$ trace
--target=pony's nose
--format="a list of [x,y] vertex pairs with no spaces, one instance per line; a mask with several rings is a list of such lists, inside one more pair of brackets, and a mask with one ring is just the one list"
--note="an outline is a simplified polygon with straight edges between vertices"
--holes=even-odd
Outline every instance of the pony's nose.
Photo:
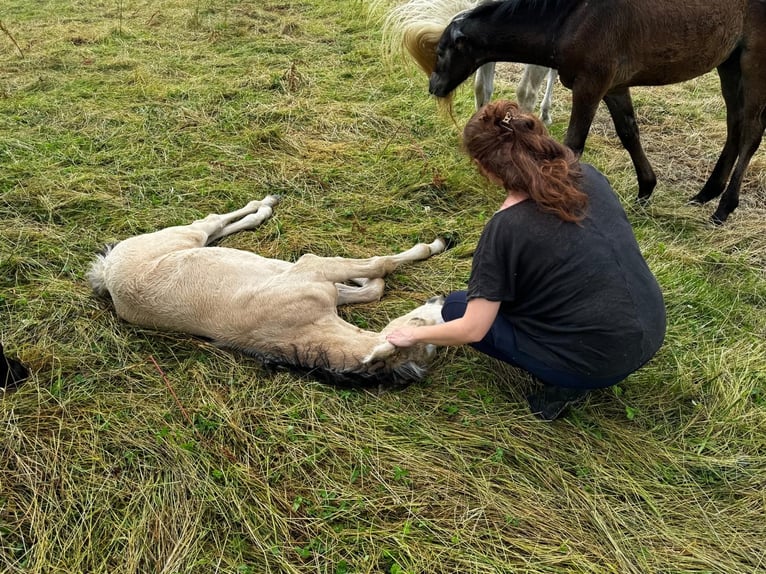
[[426,301],[426,304],[436,304],[443,305],[445,300],[445,297],[441,295],[437,295],[430,298]]
[[443,80],[435,72],[430,75],[429,81],[429,93],[437,97],[442,98],[447,96],[448,92],[445,88]]

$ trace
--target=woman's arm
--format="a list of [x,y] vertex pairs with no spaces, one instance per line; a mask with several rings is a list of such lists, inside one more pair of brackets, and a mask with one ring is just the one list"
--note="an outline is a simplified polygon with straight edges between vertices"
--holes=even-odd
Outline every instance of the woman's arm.
[[386,336],[387,341],[398,347],[408,347],[418,343],[428,343],[442,346],[472,343],[482,340],[489,330],[496,317],[500,307],[500,302],[478,298],[468,301],[465,314],[461,318],[441,324],[418,327],[406,327],[393,331]]

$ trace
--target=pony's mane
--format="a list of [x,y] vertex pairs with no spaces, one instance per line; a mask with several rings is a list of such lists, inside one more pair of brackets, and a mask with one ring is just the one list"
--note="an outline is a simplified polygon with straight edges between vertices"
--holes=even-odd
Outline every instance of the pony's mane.
[[481,2],[474,0],[411,0],[393,8],[387,15],[383,24],[383,35],[386,56],[390,56],[405,51],[428,76],[434,71],[436,60],[436,47],[445,29],[456,15],[470,10],[483,3],[495,3],[495,0],[485,0]]
[[486,17],[503,19],[524,14],[527,8],[534,8],[536,17],[546,17],[549,13],[552,20],[558,20],[579,3],[575,0],[410,0],[390,10],[383,23],[384,52],[387,57],[402,52],[407,53],[428,76],[434,71],[436,60],[436,49],[443,33],[452,21],[462,16],[472,19]]
[[305,350],[302,352],[294,346],[291,356],[281,356],[240,348],[235,349],[256,359],[267,368],[274,369],[286,369],[290,371],[336,387],[349,389],[396,390],[404,388],[415,382],[421,381],[427,373],[426,369],[413,361],[407,361],[389,370],[382,364],[363,369],[344,371],[331,367],[327,352],[320,349],[314,349],[310,354],[312,361],[308,360],[309,354]]

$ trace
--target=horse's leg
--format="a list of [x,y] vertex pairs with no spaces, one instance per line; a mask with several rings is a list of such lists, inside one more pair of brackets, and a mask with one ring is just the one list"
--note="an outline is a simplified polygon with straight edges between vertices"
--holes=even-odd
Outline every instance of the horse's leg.
[[746,125],[744,132],[741,136],[740,152],[732,176],[726,189],[722,195],[717,208],[711,217],[711,221],[717,225],[724,223],[730,214],[735,210],[739,203],[739,192],[742,180],[752,157],[760,145],[766,125],[763,117],[745,123]]
[[649,198],[656,185],[656,176],[647,158],[640,142],[639,130],[636,120],[629,88],[621,88],[607,93],[603,99],[607,106],[614,123],[618,136],[623,146],[630,155],[637,175],[639,191],[637,199],[641,201]]
[[543,80],[548,73],[549,69],[545,67],[536,65],[529,64],[524,67],[522,75],[516,90],[518,102],[524,112],[531,113],[535,110],[537,95]]
[[378,301],[383,295],[385,284],[383,278],[367,279],[361,279],[357,278],[352,280],[357,285],[348,285],[344,283],[337,283],[335,284],[338,295],[337,305],[363,303]]
[[[766,129],[766,80],[762,75],[761,68],[754,64],[752,72],[746,68],[747,59],[743,59],[743,91],[744,97],[743,116],[739,141],[738,157],[730,180],[720,200],[717,208],[711,217],[712,222],[716,224],[722,224],[739,204],[739,192],[742,180],[752,157],[759,147]],[[745,70],[752,73],[744,74]]]
[[592,78],[588,81],[582,79],[576,82],[571,86],[572,94],[572,106],[570,112],[570,119],[565,137],[564,144],[574,151],[578,156],[582,154],[588,134],[599,104],[609,84],[608,79],[602,83],[603,91],[599,90]]
[[207,241],[203,244],[207,245],[221,238],[243,230],[255,229],[272,215],[272,208],[279,202],[279,198],[275,196],[268,196],[261,200],[251,201],[244,208],[223,214],[211,214],[203,219],[193,222],[190,226],[207,234]]
[[557,70],[551,68],[548,69],[546,87],[545,93],[541,105],[541,117],[545,125],[549,126],[552,122],[551,111],[554,85],[557,78]]
[[722,94],[726,105],[727,115],[727,134],[725,144],[713,170],[700,192],[690,199],[690,203],[703,204],[722,194],[739,152],[743,118],[743,92],[741,66],[740,64],[741,52],[738,50],[717,68],[720,80]]
[[349,281],[358,281],[358,277],[370,279],[381,278],[389,274],[401,264],[426,259],[445,250],[446,244],[444,240],[440,238],[429,244],[420,243],[409,249],[396,255],[380,256],[364,259],[351,259],[339,257],[321,257],[311,254],[303,255],[295,264],[289,272],[323,279],[337,284]]
[[477,110],[486,104],[490,102],[493,91],[493,86],[495,70],[495,63],[491,62],[481,66],[476,72],[474,86],[475,106]]

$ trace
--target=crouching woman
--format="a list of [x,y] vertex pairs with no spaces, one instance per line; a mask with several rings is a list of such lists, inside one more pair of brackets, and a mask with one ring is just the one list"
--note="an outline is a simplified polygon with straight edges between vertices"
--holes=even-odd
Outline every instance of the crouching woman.
[[442,345],[470,344],[477,350],[528,371],[543,383],[542,390],[528,396],[531,411],[546,420],[556,419],[592,389],[613,386],[644,365],[661,347],[667,326],[662,292],[642,255],[624,210],[606,178],[592,166],[580,163],[571,150],[548,136],[542,122],[533,115],[522,113],[515,103],[499,100],[477,111],[464,128],[463,146],[481,173],[492,183],[503,187],[506,199],[485,226],[475,251],[467,290],[449,293],[442,312],[445,324],[403,328],[387,335],[389,343],[404,347],[419,343]]

